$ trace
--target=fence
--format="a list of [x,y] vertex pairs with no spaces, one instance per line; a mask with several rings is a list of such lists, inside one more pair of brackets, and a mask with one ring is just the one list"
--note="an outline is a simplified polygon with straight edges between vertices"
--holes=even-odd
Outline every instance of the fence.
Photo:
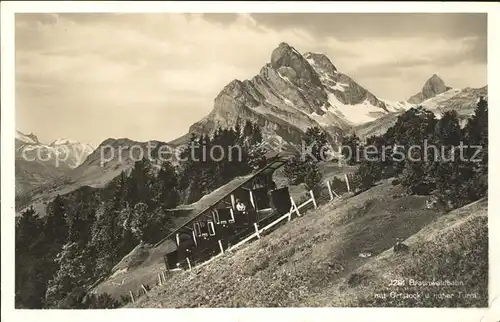
[[[195,268],[198,269],[212,262],[216,259],[222,256],[226,252],[235,250],[244,244],[249,242],[254,239],[260,239],[264,233],[267,233],[278,227],[280,223],[285,223],[292,220],[292,215],[296,214],[298,218],[307,212],[340,197],[343,192],[350,192],[352,188],[350,186],[350,177],[345,174],[345,189],[334,189],[330,180],[316,189],[316,193],[312,190],[308,192],[309,198],[304,202],[297,206],[294,199],[290,196],[292,206],[289,212],[267,223],[265,219],[268,219],[274,215],[271,215],[265,218],[258,223],[252,225],[234,235],[228,240],[228,244],[225,249],[221,240],[217,240],[218,252],[215,256],[213,252],[208,252],[192,263],[187,257],[184,267],[188,267],[187,272]],[[163,271],[158,274],[158,286],[162,286],[166,284],[168,277],[168,271]],[[215,249],[211,246],[211,250]],[[342,190],[338,192],[335,190]],[[260,222],[261,227],[258,226]],[[231,244],[237,242],[233,245]]]

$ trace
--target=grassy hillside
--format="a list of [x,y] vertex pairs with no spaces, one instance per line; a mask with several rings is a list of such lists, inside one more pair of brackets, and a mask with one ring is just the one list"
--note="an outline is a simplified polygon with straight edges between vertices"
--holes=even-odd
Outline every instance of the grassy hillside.
[[[140,245],[133,250],[116,265],[112,271],[112,275],[101,282],[93,289],[97,293],[108,293],[118,299],[123,295],[128,295],[130,291],[136,292],[140,288],[141,284],[148,285],[154,285],[157,281],[157,274],[164,269],[164,264],[163,255],[166,253],[175,249],[175,244],[170,240],[166,240],[156,247],[152,245]],[[238,177],[192,204],[186,205],[182,205],[177,208],[178,212],[174,217],[174,223],[176,226],[181,225],[190,219],[200,211],[210,205],[210,203],[224,195],[249,178],[249,176]],[[355,166],[344,166],[340,167],[335,163],[320,163],[321,172],[324,173],[324,180],[332,179],[335,176],[342,178],[345,173],[352,173],[358,168]],[[290,192],[292,197],[299,203],[304,201],[310,197],[304,184],[296,186],[290,186]],[[286,185],[287,180],[283,173],[283,168],[281,168],[274,173],[274,179],[278,186]]]
[[[155,288],[136,302],[134,307],[229,307],[338,306],[487,306],[487,201],[483,200],[446,214],[425,208],[425,196],[403,196],[401,187],[391,185],[387,180],[377,186],[357,196],[328,203],[285,225],[260,240],[245,245],[233,254],[228,253],[203,267],[173,275],[165,286]],[[435,287],[390,286],[391,280],[403,280],[407,284],[410,279],[425,281],[432,280],[458,282],[461,286]],[[391,251],[397,237],[405,239],[411,250],[406,254],[397,254]],[[422,293],[422,299],[408,299],[406,293]],[[393,295],[383,299],[381,294],[392,291]],[[370,253],[371,257],[360,257],[360,253]],[[446,294],[456,294],[451,300]]]

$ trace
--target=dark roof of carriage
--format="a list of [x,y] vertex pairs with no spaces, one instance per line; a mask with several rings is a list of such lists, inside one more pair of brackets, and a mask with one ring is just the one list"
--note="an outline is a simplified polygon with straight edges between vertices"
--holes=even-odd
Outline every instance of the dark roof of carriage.
[[286,156],[278,155],[269,160],[268,164],[264,167],[256,172],[246,176],[237,177],[225,185],[206,195],[196,202],[189,205],[178,206],[179,209],[192,210],[187,216],[187,219],[184,223],[180,225],[172,232],[157,243],[156,243],[155,247],[160,245],[166,240],[173,236],[186,226],[189,225],[225,198],[232,194],[232,193],[246,184],[256,177],[263,175],[271,174],[285,164],[288,159]]

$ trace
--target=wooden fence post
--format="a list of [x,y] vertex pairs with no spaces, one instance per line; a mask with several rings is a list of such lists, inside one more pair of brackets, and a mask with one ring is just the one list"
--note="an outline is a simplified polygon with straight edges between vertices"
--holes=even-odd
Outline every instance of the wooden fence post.
[[166,284],[167,279],[166,276],[166,272],[164,271],[162,271],[162,274],[163,280]]
[[300,213],[297,205],[293,199],[292,197],[292,203],[298,216],[302,216],[301,215]]
[[129,291],[131,297],[132,303],[135,303],[135,301],[132,291]]
[[329,180],[327,180],[327,186],[330,197],[330,200],[333,200],[334,198],[334,196],[332,192],[331,185]]
[[188,257],[186,257],[186,260],[188,264],[189,270],[191,270],[192,269],[190,261]]
[[141,287],[145,294],[146,295],[147,295],[147,291],[144,285],[142,284],[141,283]]
[[193,230],[192,232],[193,240],[196,246],[197,246],[197,241],[195,231]]
[[254,223],[254,225],[257,237],[259,238],[257,239],[260,239],[260,235],[257,223]]
[[220,246],[221,254],[225,253],[224,252],[224,250],[222,245],[221,240],[218,240],[219,248]]
[[350,192],[350,187],[349,180],[347,174],[344,174],[346,182],[347,187],[347,191]]

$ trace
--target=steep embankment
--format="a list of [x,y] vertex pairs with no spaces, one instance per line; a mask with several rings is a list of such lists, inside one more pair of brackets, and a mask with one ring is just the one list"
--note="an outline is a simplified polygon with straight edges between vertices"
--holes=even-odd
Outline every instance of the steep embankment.
[[[142,307],[261,307],[304,306],[400,306],[416,304],[410,299],[379,299],[374,295],[397,289],[401,294],[419,292],[423,294],[448,293],[477,293],[477,297],[457,297],[453,300],[434,297],[415,301],[422,306],[452,306],[487,305],[487,201],[483,200],[447,214],[425,208],[425,196],[402,196],[400,187],[392,185],[386,181],[370,190],[351,198],[331,202],[285,225],[269,235],[244,247],[233,254],[229,253],[201,268],[175,275],[164,286],[155,288],[131,306]],[[391,288],[390,283],[395,279],[433,280],[459,282],[464,285],[442,288],[435,287],[402,289]],[[407,254],[394,254],[391,248],[398,237],[406,239],[411,251]],[[370,257],[359,257],[363,253],[370,253]]]
[[[119,300],[121,296],[128,296],[130,291],[135,293],[140,289],[141,284],[148,285],[154,285],[157,281],[157,274],[165,269],[163,255],[175,249],[175,243],[171,240],[165,240],[154,247],[151,245],[139,245],[127,255],[113,268],[110,276],[99,282],[93,290],[96,293],[108,293]],[[192,204],[179,206],[175,211],[173,218],[175,226],[182,225],[216,200],[230,192],[236,187],[248,179],[251,176],[236,177],[234,180],[206,195],[198,201]],[[325,180],[331,180],[334,176],[341,177],[345,174],[355,172],[358,166],[346,166],[340,167],[331,162],[319,163],[320,170],[323,174]],[[304,184],[289,186],[291,195],[298,204],[304,201],[305,197],[309,198],[308,192]],[[279,168],[273,175],[273,179],[278,186],[282,186],[287,185],[287,180],[283,173],[283,168]]]

